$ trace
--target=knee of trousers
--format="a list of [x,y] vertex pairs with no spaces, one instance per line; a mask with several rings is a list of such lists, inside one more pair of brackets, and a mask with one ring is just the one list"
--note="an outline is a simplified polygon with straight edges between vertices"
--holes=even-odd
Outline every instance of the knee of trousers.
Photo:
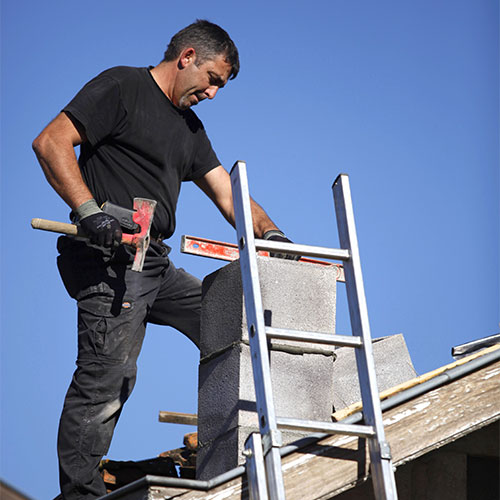
[[78,449],[83,456],[101,456],[107,453],[115,426],[119,418],[123,406],[133,390],[136,378],[136,370],[135,363],[114,363],[83,359],[79,361],[66,397],[59,432],[59,444],[60,452],[64,449]]
[[129,397],[135,385],[137,370],[135,359],[124,362],[111,361],[104,359],[84,359],[77,360],[77,368],[73,376],[68,395],[71,399],[77,399],[81,401],[85,404],[96,405],[106,404],[112,400],[116,400],[123,404]]

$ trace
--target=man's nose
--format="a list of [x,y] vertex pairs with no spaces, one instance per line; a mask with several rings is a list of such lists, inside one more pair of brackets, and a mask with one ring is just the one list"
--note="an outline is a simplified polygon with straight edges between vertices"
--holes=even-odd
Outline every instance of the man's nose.
[[219,89],[219,87],[212,85],[213,86],[209,86],[204,92],[207,97],[207,98],[212,99],[215,97]]

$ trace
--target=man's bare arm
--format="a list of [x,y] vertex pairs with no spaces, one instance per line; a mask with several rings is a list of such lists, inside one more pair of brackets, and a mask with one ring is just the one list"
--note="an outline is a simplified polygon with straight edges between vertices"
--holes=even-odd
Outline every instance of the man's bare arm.
[[[229,223],[234,227],[235,225],[235,220],[230,177],[228,173],[222,166],[219,166],[210,171],[201,178],[194,181],[214,203]],[[268,231],[278,229],[265,212],[252,198],[251,200],[251,209],[255,235],[260,239]]]
[[60,113],[41,133],[33,142],[33,148],[48,181],[55,190],[76,213],[79,219],[79,223],[89,239],[91,243],[105,247],[115,247],[120,244],[122,236],[122,230],[117,219],[108,214],[103,213],[97,204],[82,177],[75,153],[74,147],[81,144],[87,140],[84,131],[78,129],[65,113]]
[[76,209],[93,197],[83,180],[75,154],[74,147],[86,141],[85,133],[77,128],[65,113],[60,113],[40,134],[33,142],[33,149],[48,181],[55,190],[72,209]]

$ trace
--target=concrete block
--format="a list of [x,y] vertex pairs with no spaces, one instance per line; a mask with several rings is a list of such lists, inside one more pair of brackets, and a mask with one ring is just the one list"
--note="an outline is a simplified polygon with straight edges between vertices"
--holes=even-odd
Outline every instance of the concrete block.
[[[244,443],[249,434],[258,430],[258,426],[250,348],[247,344],[240,342],[233,345],[219,355],[200,364],[199,376],[198,425],[199,450],[197,457],[198,478],[210,478],[214,468],[213,463],[210,467],[210,473],[204,468],[205,457],[214,453],[213,449],[223,450],[231,456],[231,468],[244,462],[241,452],[244,448]],[[271,349],[270,354],[271,376],[274,395],[275,410],[277,415],[295,418],[331,421],[333,384],[332,374],[334,359],[333,353],[328,354],[287,352],[280,346]],[[287,444],[309,434],[298,432],[288,431],[283,433],[283,442]],[[228,469],[217,469],[218,474]],[[225,456],[220,464],[225,463]]]
[[[204,444],[200,444],[197,453],[197,479],[203,480],[207,480],[245,463],[245,458],[242,454],[247,437],[252,433],[256,431],[254,427],[239,427],[231,430],[222,436],[215,440]],[[303,437],[303,433],[292,431],[282,431],[282,436],[284,443],[289,443],[294,442]]]
[[[390,336],[373,339],[373,349],[377,381],[379,392],[383,391],[417,376],[410,357],[403,335],[398,334]],[[333,405],[336,411],[361,400],[354,349],[342,347],[335,351],[337,357],[333,369],[334,390],[333,395]]]
[[[236,261],[207,276],[203,283],[203,297],[201,317],[201,358],[199,372],[198,428],[199,450],[197,456],[197,478],[208,479],[244,463],[242,453],[245,441],[249,434],[258,430],[252,366],[245,314],[239,262]],[[360,400],[358,377],[353,348],[336,349],[306,344],[306,351],[302,353],[295,342],[273,342],[270,351],[271,375],[277,416],[330,422],[333,409],[339,409]],[[335,333],[336,268],[285,260],[259,257],[258,266],[266,325],[281,328],[329,333]],[[373,345],[377,375],[380,391],[414,377],[415,373],[402,334],[375,340]],[[282,432],[284,444],[295,441],[308,434],[295,431]]]
[[[258,257],[259,274],[266,325],[281,328],[329,333],[335,333],[336,269],[332,266],[320,266],[312,264],[265,257]],[[213,354],[240,340],[248,341],[246,318],[244,309],[239,261],[235,261],[206,277],[203,282],[203,303],[201,317],[202,330],[200,350],[202,358]]]
[[[199,448],[197,459],[197,477],[206,479],[243,463],[244,442],[250,433],[258,430],[254,385],[239,262],[235,261],[206,277],[203,283],[201,358],[199,373],[198,432]],[[281,328],[328,333],[335,333],[336,268],[279,259],[259,257],[258,262],[262,297],[266,325]],[[331,421],[333,381],[332,376],[334,353],[333,347],[273,341],[270,347],[270,361],[276,414],[280,416]],[[284,442],[288,443],[303,437],[304,433],[288,431],[283,433]]]

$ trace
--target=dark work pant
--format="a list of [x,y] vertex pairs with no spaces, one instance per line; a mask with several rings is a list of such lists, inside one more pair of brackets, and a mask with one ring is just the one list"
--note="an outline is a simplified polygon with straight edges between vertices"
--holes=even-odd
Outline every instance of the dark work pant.
[[61,491],[65,500],[98,498],[106,493],[98,468],[99,462],[108,451],[114,429],[124,404],[134,387],[136,376],[136,361],[140,352],[147,322],[171,326],[182,332],[198,346],[201,293],[201,282],[181,269],[176,269],[168,258],[169,247],[162,244],[152,243],[148,252],[143,271],[139,273],[130,270],[134,252],[122,246],[115,252],[100,249],[66,237],[60,237],[58,243],[58,267],[68,293],[78,302],[78,351],[77,366],[67,393],[59,426],[58,449]]

